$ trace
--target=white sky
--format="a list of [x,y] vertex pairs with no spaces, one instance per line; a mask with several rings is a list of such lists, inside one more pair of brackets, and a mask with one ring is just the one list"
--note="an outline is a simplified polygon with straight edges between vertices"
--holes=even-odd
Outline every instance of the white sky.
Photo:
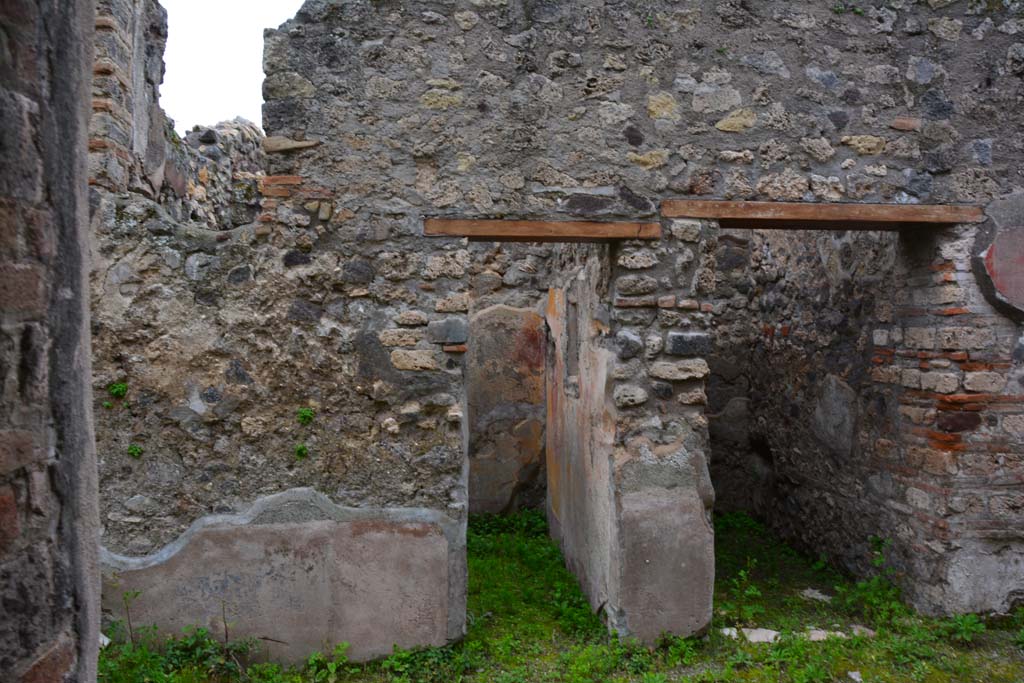
[[211,125],[241,116],[261,126],[263,28],[275,28],[295,15],[303,0],[160,0],[168,12],[169,34],[165,57],[166,71],[160,99],[163,108],[174,121],[177,130],[182,133],[197,125]]

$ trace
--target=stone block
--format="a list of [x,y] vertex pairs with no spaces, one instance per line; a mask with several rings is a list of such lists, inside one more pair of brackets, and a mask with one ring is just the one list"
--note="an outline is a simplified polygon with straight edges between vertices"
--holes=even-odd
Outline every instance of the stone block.
[[937,393],[948,394],[953,393],[959,388],[959,379],[957,375],[949,373],[929,372],[919,373],[919,387],[924,390]]
[[415,346],[424,336],[423,331],[419,329],[409,329],[395,328],[378,331],[378,338],[383,345],[391,347],[400,346]]
[[689,219],[680,219],[671,221],[669,228],[673,238],[683,241],[690,242],[695,242],[699,241],[701,234],[701,225],[700,221]]
[[631,251],[625,251],[619,255],[617,262],[619,266],[631,270],[638,270],[651,268],[659,264],[659,257],[652,251],[648,249],[639,249]]
[[633,332],[626,330],[620,330],[616,335],[615,340],[618,351],[618,357],[623,360],[627,360],[638,356],[644,348],[644,343],[640,336]]
[[713,340],[710,334],[702,332],[669,332],[666,338],[665,354],[681,356],[705,356],[711,353],[713,349]]
[[440,369],[437,357],[435,352],[430,350],[409,350],[399,349],[391,352],[391,361],[395,368],[400,370],[415,371],[427,371]]
[[435,311],[445,313],[460,312],[464,312],[468,311],[469,303],[469,296],[467,292],[456,292],[436,301],[435,306]]
[[707,396],[702,386],[686,389],[682,389],[678,391],[677,399],[680,404],[687,405],[707,405]]
[[714,569],[713,534],[704,503],[691,486],[673,488],[649,488],[620,494],[621,510],[619,555],[622,559],[621,586],[617,604],[609,604],[611,617],[617,629],[652,646],[663,633],[690,635],[703,633],[711,619]]
[[964,378],[964,388],[969,391],[993,393],[997,393],[1002,391],[1006,385],[1006,377],[1000,373],[994,372],[967,372]]
[[420,311],[408,310],[400,313],[392,319],[397,325],[410,327],[428,325],[428,318],[426,314]]
[[870,376],[874,382],[896,384],[900,383],[902,375],[901,368],[894,366],[888,365],[886,366],[880,366],[872,367],[870,371]]
[[928,493],[917,488],[909,487],[906,491],[906,499],[908,504],[916,508],[926,510],[930,509],[931,499]]
[[1002,427],[1005,432],[1018,436],[1024,436],[1024,415],[1008,415],[1002,418]]
[[649,370],[650,377],[672,381],[679,381],[706,377],[709,373],[709,368],[706,361],[702,359],[691,359],[682,361],[668,362],[664,361],[653,363]]
[[622,408],[633,407],[641,405],[648,401],[648,392],[642,388],[632,385],[617,385],[613,392],[613,399],[617,407]]
[[901,370],[899,383],[903,386],[908,388],[917,389],[921,389],[921,370],[909,368]]
[[936,333],[934,328],[918,327],[910,327],[904,329],[903,338],[903,342],[906,347],[913,349],[934,349],[936,342]]
[[631,296],[650,294],[654,292],[658,287],[658,282],[656,278],[644,275],[629,275],[618,278],[616,282],[616,290],[620,295]]
[[939,329],[937,333],[937,343],[939,348],[951,350],[972,350],[985,349],[995,344],[995,337],[993,329],[984,327],[948,327]]
[[449,317],[442,320],[432,321],[427,325],[427,336],[428,340],[434,343],[445,344],[460,344],[468,342],[468,323],[465,317]]

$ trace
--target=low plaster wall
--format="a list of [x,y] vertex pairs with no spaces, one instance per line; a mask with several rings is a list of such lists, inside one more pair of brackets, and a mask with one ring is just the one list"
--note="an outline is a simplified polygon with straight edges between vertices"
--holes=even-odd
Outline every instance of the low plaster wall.
[[313,651],[328,651],[342,641],[350,643],[349,657],[359,661],[391,654],[394,645],[405,648],[445,644],[463,634],[466,589],[465,524],[431,510],[400,509],[366,510],[339,507],[311,489],[295,489],[260,499],[243,514],[206,517],[196,521],[178,540],[153,555],[133,558],[104,552],[104,609],[117,618],[125,619],[125,592],[139,591],[130,606],[133,623],[157,626],[161,633],[178,633],[188,626],[203,626],[218,634],[225,632],[224,615],[232,638],[260,637],[263,656],[276,661],[299,663]]

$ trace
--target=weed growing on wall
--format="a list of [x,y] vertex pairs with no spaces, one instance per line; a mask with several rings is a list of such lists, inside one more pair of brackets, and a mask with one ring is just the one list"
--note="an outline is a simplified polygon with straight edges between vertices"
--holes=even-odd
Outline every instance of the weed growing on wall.
[[[217,638],[202,629],[193,629],[177,637],[160,639],[149,629],[130,636],[121,628],[101,655],[100,682],[115,683],[150,681],[157,683],[670,683],[827,683],[853,680],[848,673],[857,671],[863,680],[881,683],[1019,683],[1024,680],[1024,609],[1001,623],[988,624],[974,614],[945,620],[920,617],[899,602],[884,557],[887,544],[879,539],[871,545],[879,579],[852,583],[822,563],[809,560],[772,538],[766,529],[746,515],[720,515],[716,520],[716,604],[714,624],[704,638],[679,638],[666,633],[652,649],[608,635],[569,572],[540,512],[528,511],[509,516],[471,516],[467,538],[469,573],[467,635],[463,641],[446,647],[399,650],[381,661],[365,664],[349,663],[344,643],[327,655],[314,654],[301,666],[288,668],[273,663],[249,664],[260,643]],[[773,643],[756,643],[724,635],[721,628],[734,625],[772,629],[780,633]],[[845,635],[814,642],[806,635],[811,627]],[[834,596],[831,602],[807,599],[800,594],[809,587]],[[874,636],[855,635],[854,625],[874,629]]]

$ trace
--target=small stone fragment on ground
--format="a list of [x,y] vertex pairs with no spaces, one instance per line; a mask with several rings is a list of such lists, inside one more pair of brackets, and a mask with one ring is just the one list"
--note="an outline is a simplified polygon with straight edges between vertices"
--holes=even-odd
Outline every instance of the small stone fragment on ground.
[[738,639],[741,632],[745,640],[754,643],[772,643],[779,637],[780,633],[774,630],[759,628],[744,628],[738,629],[731,627],[721,629],[722,634],[734,639]]
[[805,599],[818,601],[828,603],[832,602],[832,597],[814,588],[806,588],[799,594]]
[[[722,634],[733,639],[739,639],[741,634],[746,641],[753,643],[772,643],[779,638],[780,632],[774,630],[761,628],[744,628],[726,627],[721,629]],[[807,629],[803,635],[813,642],[819,642],[831,638],[844,639],[851,637],[842,631],[830,631],[811,627]],[[853,625],[850,630],[854,636],[875,637],[875,632],[863,626]]]

